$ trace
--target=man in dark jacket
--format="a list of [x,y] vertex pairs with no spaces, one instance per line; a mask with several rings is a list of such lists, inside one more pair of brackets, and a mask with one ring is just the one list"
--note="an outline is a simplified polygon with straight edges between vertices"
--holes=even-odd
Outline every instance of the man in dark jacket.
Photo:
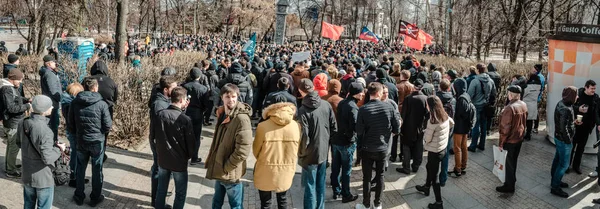
[[[150,98],[148,102],[148,106],[151,110],[153,104],[157,97],[157,93],[162,91],[162,89],[160,87],[160,83],[155,83],[152,88]],[[174,68],[170,67],[166,67],[161,71],[160,76],[161,78],[165,76],[172,76],[176,75],[176,71]]]
[[92,174],[92,189],[90,206],[94,207],[104,200],[104,195],[101,194],[103,181],[102,167],[105,148],[105,134],[110,131],[112,124],[108,105],[98,92],[98,80],[92,77],[86,77],[83,83],[84,91],[79,93],[71,105],[68,121],[70,133],[74,133],[78,142],[77,145],[78,158],[76,183],[77,185],[73,198],[77,205],[82,205],[85,198],[85,174],[89,159],[91,158]]
[[285,73],[285,64],[282,62],[278,62],[275,66],[263,79],[262,88],[264,92],[265,90],[266,95],[267,95],[273,92],[279,91],[279,88],[278,83],[281,77],[287,78],[290,83],[290,87],[288,88],[288,92],[293,95],[294,93],[295,85],[294,87],[293,82],[294,80],[290,74]]
[[[596,91],[596,83],[592,80],[587,80],[584,87],[578,90],[578,100],[573,104],[574,116],[582,115],[583,117],[581,125],[576,126],[575,134],[573,140],[573,149],[571,152],[570,164],[572,169],[578,174],[582,173],[580,168],[582,156],[586,146],[589,136],[596,127],[600,131],[600,116],[598,113],[600,106],[600,99]],[[566,173],[570,173],[568,169]]]
[[[352,163],[356,149],[356,140],[357,136],[356,129],[356,123],[359,109],[356,103],[364,98],[364,89],[361,83],[351,83],[348,89],[349,96],[338,104],[338,112],[337,116],[338,128],[338,133],[331,142],[332,149],[331,182],[335,200],[338,196],[342,196],[342,202],[345,203],[353,201],[357,199],[358,195],[352,195],[350,191],[350,177],[352,169]],[[340,168],[341,170],[341,178],[340,175]],[[341,179],[341,186],[340,183],[340,177]]]
[[62,87],[61,83],[57,75],[58,69],[55,60],[54,56],[50,55],[43,56],[44,66],[43,65],[39,72],[40,77],[42,94],[47,96],[51,98],[53,102],[53,107],[55,107],[50,117],[49,126],[53,130],[54,134],[54,140],[58,142],[58,128],[60,123],[59,106],[59,102],[61,101]]
[[217,73],[218,73],[219,79],[220,80],[222,80],[226,78],[229,73],[229,70],[232,65],[231,58],[227,57],[222,60],[220,65],[219,65]]
[[295,97],[288,92],[288,90],[290,86],[290,82],[287,78],[283,77],[281,77],[278,82],[278,85],[279,91],[273,92],[266,96],[262,106],[266,108],[272,104],[282,102],[289,102],[294,104],[298,104],[296,102],[296,97]]
[[380,69],[382,68],[376,70],[377,81],[382,84],[388,87],[388,98],[395,102],[397,102],[399,101],[398,94],[398,90],[395,84],[387,81],[387,77],[390,77],[386,74],[388,73],[383,69]]
[[[452,94],[451,84],[448,79],[442,79],[440,82],[440,91],[436,92],[436,96],[440,99],[443,105],[445,111],[451,119],[455,117],[454,115],[456,104],[456,100]],[[449,154],[445,154],[443,158],[441,164],[441,171],[439,177],[440,185],[444,186],[447,179]],[[447,153],[453,153],[453,149],[452,147],[453,143],[452,138],[452,134],[449,134],[448,141],[448,145],[446,148]],[[452,133],[452,127],[449,132]]]
[[[375,166],[375,179],[376,181],[374,205],[375,208],[382,208],[380,198],[383,191],[384,183],[384,177],[383,175],[385,163],[388,153],[389,140],[393,134],[398,134],[400,125],[398,115],[394,112],[398,111],[393,106],[381,101],[383,94],[383,88],[382,83],[374,82],[369,85],[368,89],[371,99],[368,103],[361,107],[358,112],[356,128],[357,138],[357,146],[362,159],[363,181],[363,208],[370,208],[371,178],[373,166]],[[357,208],[361,207],[360,203]]]
[[555,127],[554,141],[556,145],[556,150],[554,159],[551,168],[551,193],[560,197],[568,198],[569,194],[563,191],[562,188],[568,188],[568,184],[562,182],[562,179],[569,166],[569,159],[570,153],[573,147],[572,142],[573,142],[573,138],[576,133],[575,125],[582,125],[583,122],[574,120],[574,112],[572,106],[577,100],[577,88],[573,86],[568,86],[563,89],[561,102],[559,101],[555,109],[554,117]]
[[[113,119],[114,113],[114,105],[116,105],[118,98],[118,87],[116,83],[108,76],[108,68],[106,64],[103,60],[99,60],[95,62],[90,71],[91,77],[95,78],[98,82],[98,91],[104,100],[108,105],[111,119]],[[109,132],[106,132],[104,143],[105,148],[108,138]],[[104,158],[106,161],[106,152]]]
[[5,169],[6,175],[9,177],[17,178],[21,176],[16,165],[17,156],[19,151],[19,146],[17,145],[16,136],[18,125],[23,119],[26,111],[30,109],[29,99],[21,96],[18,93],[18,89],[24,77],[23,73],[17,69],[12,69],[8,74],[7,78],[2,79],[1,82],[2,87],[0,88],[1,100],[4,111],[1,116],[3,121],[4,132],[7,139],[7,147],[5,159],[6,164]]
[[155,203],[155,208],[168,208],[171,206],[166,206],[165,201],[171,175],[175,183],[175,195],[173,208],[182,208],[185,204],[188,180],[187,163],[190,158],[197,155],[197,139],[194,126],[190,117],[182,113],[188,104],[187,97],[188,94],[184,87],[175,87],[171,92],[170,98],[171,104],[167,109],[160,111],[154,121],[156,127],[161,127],[153,129],[156,140],[157,159],[159,168],[157,193]]
[[222,88],[225,84],[230,83],[235,85],[239,87],[240,93],[238,99],[242,102],[251,104],[253,97],[253,90],[250,79],[247,75],[243,74],[244,70],[242,66],[239,62],[234,62],[231,66],[228,74],[225,79],[220,80],[219,84],[219,88]]
[[356,81],[356,69],[352,66],[351,66],[346,70],[347,74],[343,76],[340,80],[341,84],[340,97],[345,98],[348,94],[350,85]]
[[[183,87],[187,90],[187,94],[190,96],[189,103],[186,110],[185,109],[185,114],[190,118],[193,125],[194,134],[195,142],[195,147],[194,152],[198,153],[201,141],[201,137],[203,125],[204,115],[205,109],[210,106],[210,93],[208,87],[200,83],[201,76],[204,76],[199,68],[192,68],[189,75],[190,81],[184,84]],[[202,159],[196,155],[192,155],[191,165],[194,165],[201,162]]]
[[[501,76],[497,71],[496,65],[493,63],[489,63],[487,66],[487,73],[492,81],[494,82],[495,88],[495,89],[499,90],[500,88],[501,80]],[[492,122],[493,117],[487,117],[487,134],[489,135],[490,133]],[[496,113],[496,109],[494,105],[493,111]],[[521,88],[524,93],[525,89],[521,87]],[[521,100],[523,99],[521,96]]]
[[453,120],[456,122],[453,128],[453,134],[452,138],[454,142],[452,144],[455,155],[455,165],[453,173],[457,176],[467,173],[464,170],[467,165],[468,156],[467,147],[467,135],[471,130],[475,123],[475,117],[471,118],[471,115],[475,116],[475,108],[471,109],[471,100],[469,95],[467,92],[467,84],[466,80],[462,78],[457,78],[453,84],[453,88],[455,92],[456,103]]
[[214,112],[214,107],[218,105],[219,99],[219,90],[218,86],[219,78],[216,71],[216,67],[213,63],[208,60],[204,60],[202,65],[205,72],[205,74],[208,80],[209,85],[207,86],[210,90],[211,97],[210,98],[210,102],[209,102],[203,115],[204,117],[204,121],[203,126],[209,126],[213,124],[209,122],[211,116]]
[[[396,168],[396,171],[410,175],[411,167],[413,172],[417,172],[422,162],[423,144],[423,136],[429,114],[426,103],[427,97],[419,88],[424,84],[416,84],[414,88],[418,89],[405,98],[401,112],[402,120],[407,121],[401,128],[402,137],[401,138],[403,158],[403,168]],[[418,78],[416,83],[422,82]],[[412,165],[410,163],[411,159],[413,160]]]
[[20,63],[19,57],[18,56],[14,54],[10,54],[7,58],[8,63],[5,63],[3,66],[3,77],[6,78],[7,78],[8,74],[9,71],[13,69],[17,68]]
[[177,79],[173,76],[164,76],[160,78],[159,86],[155,98],[150,106],[150,127],[149,142],[151,150],[153,154],[153,164],[151,168],[151,206],[155,206],[156,191],[158,183],[158,168],[156,148],[156,141],[153,130],[154,130],[154,120],[158,117],[158,113],[163,110],[170,106],[170,99],[169,99],[171,92],[177,85]]
[[16,55],[21,56],[25,56],[29,55],[29,51],[28,53],[27,49],[24,48],[24,44],[19,44],[19,47],[15,53]]
[[305,191],[304,208],[313,208],[322,209],[324,208],[326,169],[326,160],[328,159],[329,145],[330,140],[335,137],[337,130],[337,125],[333,110],[328,102],[322,100],[314,89],[313,83],[308,79],[302,79],[299,86],[299,93],[303,96],[302,105],[298,111],[298,119],[302,129],[302,134],[298,153],[299,163],[303,167],[302,176],[302,181]]
[[500,115],[499,128],[499,149],[508,151],[506,158],[505,167],[506,168],[505,179],[503,186],[496,187],[496,191],[504,193],[514,193],[516,180],[516,171],[518,158],[525,133],[525,124],[527,120],[527,115],[528,113],[526,104],[519,99],[522,90],[517,85],[512,85],[507,88],[508,94],[508,98],[510,102],[507,106],[505,106]]
[[494,113],[491,113],[489,108],[494,106],[496,95],[496,90],[494,82],[486,72],[486,67],[482,64],[477,64],[476,68],[478,74],[469,85],[467,93],[471,96],[473,103],[477,110],[477,121],[471,133],[472,139],[471,143],[467,151],[475,152],[476,149],[485,150],[485,145],[487,133],[487,117],[493,117]]

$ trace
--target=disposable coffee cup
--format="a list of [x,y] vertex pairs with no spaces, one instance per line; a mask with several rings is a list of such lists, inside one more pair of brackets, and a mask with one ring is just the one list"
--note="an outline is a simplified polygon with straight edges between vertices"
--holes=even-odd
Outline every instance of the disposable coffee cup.
[[577,115],[577,122],[582,122],[583,115]]

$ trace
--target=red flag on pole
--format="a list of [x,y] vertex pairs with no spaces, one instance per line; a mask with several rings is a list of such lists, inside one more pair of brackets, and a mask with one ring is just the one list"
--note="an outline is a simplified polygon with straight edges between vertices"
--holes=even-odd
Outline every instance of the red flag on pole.
[[411,48],[418,50],[422,50],[423,46],[423,44],[420,39],[415,39],[409,36],[405,35],[404,36],[404,45]]
[[339,26],[327,23],[323,21],[322,23],[321,36],[335,41],[339,39],[344,29],[342,26]]
[[418,40],[419,38],[423,44],[431,45],[432,44],[433,36],[432,36],[429,34],[421,30],[419,30]]

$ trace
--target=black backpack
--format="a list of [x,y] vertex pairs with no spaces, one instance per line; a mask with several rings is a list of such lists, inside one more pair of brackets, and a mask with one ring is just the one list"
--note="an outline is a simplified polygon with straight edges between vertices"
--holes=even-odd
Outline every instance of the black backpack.
[[58,186],[63,185],[69,182],[70,180],[70,176],[71,172],[69,164],[70,160],[70,158],[65,152],[61,152],[61,156],[59,158],[55,163],[55,168],[53,171],[55,183]]

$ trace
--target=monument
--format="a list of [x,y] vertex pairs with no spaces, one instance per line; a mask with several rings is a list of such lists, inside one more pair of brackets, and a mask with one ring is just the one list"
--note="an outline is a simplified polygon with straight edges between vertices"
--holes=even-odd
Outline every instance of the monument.
[[281,45],[284,43],[286,27],[286,23],[287,9],[289,5],[289,4],[288,0],[279,0],[276,5],[276,23],[274,39],[276,45]]

